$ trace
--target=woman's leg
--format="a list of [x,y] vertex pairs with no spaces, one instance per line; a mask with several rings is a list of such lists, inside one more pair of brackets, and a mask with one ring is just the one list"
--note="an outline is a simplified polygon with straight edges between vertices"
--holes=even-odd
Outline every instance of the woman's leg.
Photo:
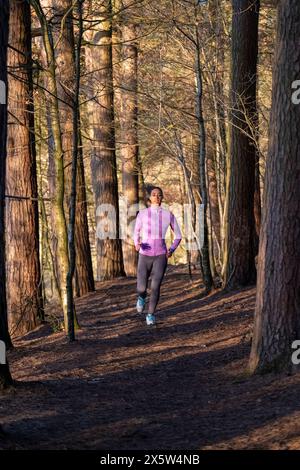
[[149,303],[148,313],[153,314],[155,311],[159,298],[160,292],[160,288],[163,278],[167,265],[167,258],[165,254],[162,255],[156,256],[155,255],[155,259],[153,263],[151,277],[151,293]]
[[151,270],[152,260],[153,257],[151,257],[144,255],[139,254],[138,258],[137,275],[137,294],[143,298],[146,298],[148,281],[150,274]]

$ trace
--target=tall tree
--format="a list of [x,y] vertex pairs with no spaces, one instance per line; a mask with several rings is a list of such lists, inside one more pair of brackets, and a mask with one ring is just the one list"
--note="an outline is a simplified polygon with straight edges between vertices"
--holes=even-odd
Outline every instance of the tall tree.
[[76,0],[76,9],[74,9],[78,16],[78,31],[77,40],[74,44],[74,81],[73,112],[73,143],[71,175],[71,188],[69,206],[69,216],[68,235],[69,255],[70,261],[67,276],[68,313],[68,324],[70,325],[68,333],[70,342],[75,340],[74,316],[73,313],[75,308],[73,292],[73,278],[75,270],[76,261],[75,234],[76,212],[77,181],[78,159],[78,149],[80,141],[80,121],[79,104],[80,82],[80,75],[81,49],[83,33],[82,0]]
[[258,46],[258,32],[259,0],[233,0],[232,27],[232,51],[231,84],[230,135],[230,153],[228,158],[225,221],[224,284],[226,288],[233,288],[255,282],[256,277],[255,260],[255,232],[254,204],[256,150],[251,137],[252,122],[256,115],[256,77]]
[[[129,208],[134,204],[138,204],[139,200],[138,161],[137,109],[137,63],[138,55],[137,50],[136,27],[132,18],[132,9],[130,9],[131,0],[122,0],[120,3],[122,13],[120,19],[121,23],[120,27],[121,31],[120,37],[121,41],[120,92],[120,109],[119,113],[120,123],[120,152],[122,163],[122,191]],[[123,241],[123,249],[124,265],[126,274],[130,276],[136,276],[137,260],[137,253],[133,244],[131,234],[126,233],[126,237]],[[127,217],[136,216],[136,213],[130,212]]]
[[[208,135],[208,142],[206,154],[206,161],[208,189],[209,203],[208,207],[210,219],[210,231],[211,235],[209,244],[210,250],[210,263],[214,278],[216,275],[216,260],[218,260],[218,264],[220,264],[221,243],[220,220],[218,189],[216,170],[216,160],[215,156],[216,144]],[[215,124],[213,121],[211,125],[213,129]],[[215,236],[215,244],[213,237],[213,232]]]
[[112,65],[112,9],[110,0],[92,1],[92,15],[89,19],[89,30],[87,34],[86,63],[89,76],[89,119],[90,135],[92,143],[91,169],[96,211],[97,235],[97,280],[111,279],[115,277],[125,275],[123,261],[121,241],[119,237],[119,209],[117,171],[115,147]]
[[6,204],[6,246],[8,321],[12,336],[22,335],[34,328],[42,316],[42,301],[41,278],[39,256],[39,239],[38,216],[36,161],[34,134],[33,94],[32,77],[31,42],[31,25],[30,4],[25,0],[10,0],[10,25],[8,58],[9,76],[8,109],[9,113],[8,126],[6,184],[7,199]]
[[203,83],[201,57],[201,41],[199,28],[199,24],[196,25],[195,58],[195,67],[196,89],[196,114],[198,126],[199,142],[199,166],[200,186],[201,200],[203,212],[203,244],[201,252],[201,261],[204,285],[207,293],[212,289],[213,281],[209,256],[209,242],[207,217],[208,201],[206,179],[206,133],[203,112]]
[[211,144],[208,149],[207,166],[209,201],[212,227],[217,247],[218,257],[218,263],[222,264],[223,244],[223,235],[222,231],[225,185],[227,147],[226,132],[226,111],[227,105],[224,92],[225,74],[225,61],[226,37],[224,25],[224,6],[221,0],[210,0],[208,10],[210,25],[209,33],[212,39],[210,47],[203,50],[208,68],[208,73],[206,73],[210,92],[205,94],[207,98],[206,108],[208,106],[214,111],[214,119],[212,119],[210,133],[207,137],[211,139]]
[[74,332],[69,331],[74,325],[73,320],[70,324],[68,310],[67,277],[69,269],[68,235],[64,202],[64,195],[65,191],[64,184],[64,163],[61,132],[61,125],[59,111],[55,59],[54,44],[51,25],[47,20],[47,18],[39,0],[30,0],[31,3],[39,20],[47,59],[47,71],[46,69],[49,102],[50,122],[54,146],[53,151],[54,174],[56,191],[52,201],[54,217],[53,220],[53,227],[57,241],[57,258],[59,273],[58,277],[60,296],[64,317],[65,332],[74,337]]
[[[8,36],[9,14],[9,0],[4,0],[1,5],[0,26],[0,335],[1,347],[3,350],[3,342],[7,349],[11,344],[8,331],[7,316],[5,262],[5,229],[4,222],[5,192],[5,177],[6,155],[7,119],[7,54]],[[0,389],[5,388],[11,384],[12,380],[7,361],[5,364],[0,363]]]
[[[54,31],[57,85],[62,133],[62,143],[64,154],[65,192],[65,204],[66,216],[69,211],[72,180],[73,125],[74,103],[74,92],[76,76],[75,70],[73,12],[73,0],[52,0],[52,10],[54,19],[55,27]],[[77,162],[77,193],[76,214],[75,233],[76,255],[76,289],[77,295],[82,295],[95,289],[93,275],[91,253],[89,239],[87,215],[86,194],[82,147],[77,144],[82,141],[79,135],[78,141],[76,145],[79,151]]]
[[272,105],[270,123],[268,156],[266,166],[263,212],[259,249],[257,293],[254,332],[249,368],[253,371],[261,371],[285,367],[291,364],[292,342],[300,337],[300,217],[300,164],[299,160],[300,144],[299,124],[300,118],[300,105],[292,99],[294,81],[299,80],[300,70],[299,32],[300,26],[300,3],[296,0],[279,1],[277,20],[277,35],[275,48],[276,52],[273,73]]
[[[204,120],[203,103],[203,75],[201,59],[202,45],[200,34],[200,12],[197,11],[199,7],[195,5],[193,23],[194,21],[192,32],[185,29],[174,20],[176,27],[183,35],[192,44],[194,57],[195,85],[195,110],[197,127],[198,151],[198,167],[195,177],[199,176],[199,189],[201,201],[201,212],[203,212],[201,218],[203,222],[202,231],[202,239],[200,244],[199,236],[196,238],[199,251],[200,251],[200,266],[205,287],[205,293],[209,293],[213,285],[213,280],[209,254],[208,218],[208,199],[206,177],[206,132]],[[192,222],[194,234],[196,226],[196,207],[194,195],[192,193],[189,197],[192,208]],[[183,168],[185,175],[186,173],[184,166]],[[200,219],[198,224],[202,225]]]

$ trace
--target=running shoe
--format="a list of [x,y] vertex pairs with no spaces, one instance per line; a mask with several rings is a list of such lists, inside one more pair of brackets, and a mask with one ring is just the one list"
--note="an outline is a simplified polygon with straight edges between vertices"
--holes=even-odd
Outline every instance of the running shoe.
[[146,317],[146,323],[148,326],[153,325],[155,325],[155,316],[152,314],[147,314]]
[[143,297],[139,296],[138,297],[136,307],[138,313],[142,313],[144,309],[146,300]]

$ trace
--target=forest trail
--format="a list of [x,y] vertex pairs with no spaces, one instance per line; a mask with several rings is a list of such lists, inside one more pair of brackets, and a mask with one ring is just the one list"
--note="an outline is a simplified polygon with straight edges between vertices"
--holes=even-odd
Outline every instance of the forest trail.
[[296,449],[300,449],[300,375],[280,376],[271,375],[250,377],[245,373],[250,349],[250,341],[256,289],[249,288],[229,293],[218,291],[203,299],[199,298],[202,287],[199,274],[195,274],[193,286],[189,281],[186,266],[169,266],[161,290],[158,326],[149,328],[145,325],[144,316],[136,313],[135,279],[122,278],[97,284],[97,291],[77,300],[77,311],[82,329],[77,334],[77,343],[69,344],[62,332],[52,333],[46,324],[15,342],[17,348],[9,354],[12,375],[17,382],[16,388],[0,397],[0,421],[7,436],[0,441],[0,448],[31,449],[94,449],[99,450],[174,449]]

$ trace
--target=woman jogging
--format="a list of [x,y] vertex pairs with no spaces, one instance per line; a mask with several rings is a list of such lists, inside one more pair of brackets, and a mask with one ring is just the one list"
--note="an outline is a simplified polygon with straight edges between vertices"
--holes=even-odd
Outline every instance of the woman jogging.
[[[135,247],[139,254],[137,273],[137,288],[138,298],[136,306],[138,313],[143,312],[146,300],[148,279],[151,273],[151,292],[146,320],[147,325],[155,325],[155,319],[154,313],[159,299],[160,292],[160,288],[169,258],[178,246],[182,238],[180,228],[174,215],[169,211],[161,207],[163,196],[162,190],[158,187],[154,187],[151,191],[150,198],[151,206],[139,212],[136,221],[134,232],[134,241]],[[165,235],[170,225],[175,235],[174,241],[171,247],[167,249],[165,241]]]

